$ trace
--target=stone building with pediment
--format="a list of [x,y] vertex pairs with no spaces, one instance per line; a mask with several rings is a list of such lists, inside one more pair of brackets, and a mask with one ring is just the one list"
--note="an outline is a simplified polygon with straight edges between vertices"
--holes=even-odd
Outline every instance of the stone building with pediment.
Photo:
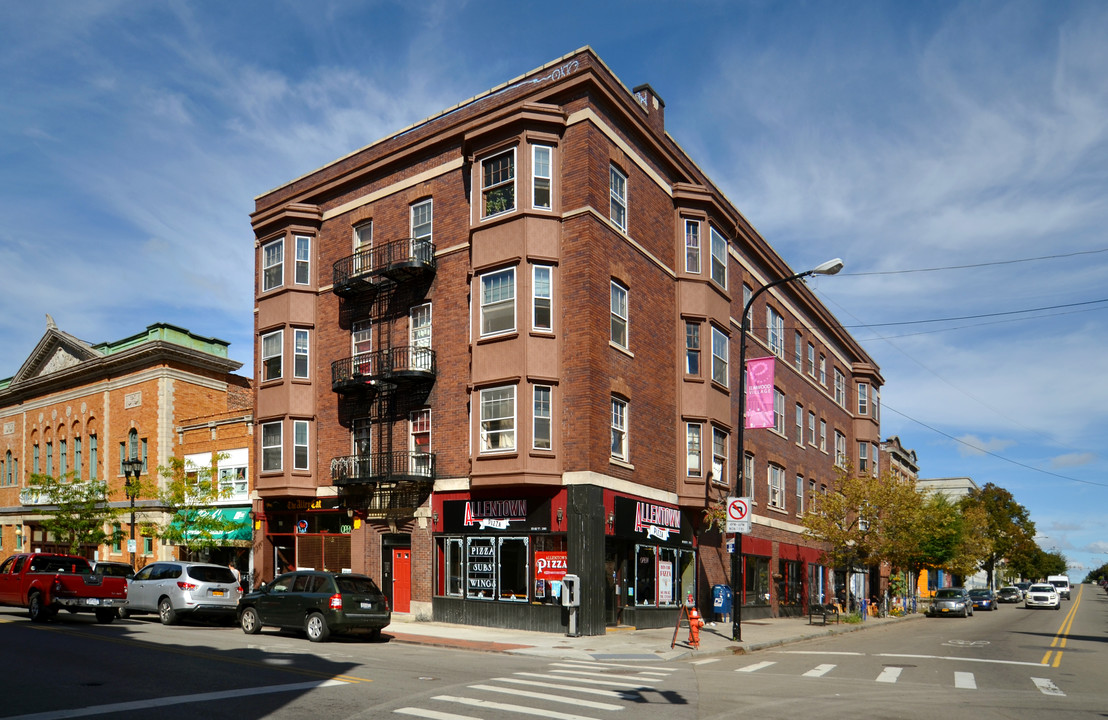
[[[225,473],[232,492],[219,501],[218,513],[241,508],[243,533],[249,545],[249,486],[235,479],[251,477],[252,392],[250,379],[233,374],[242,364],[229,358],[227,342],[163,323],[148,326],[144,331],[116,341],[92,344],[63,331],[48,314],[46,331],[15,375],[0,381],[0,557],[22,551],[63,551],[41,524],[53,509],[29,486],[32,475],[68,476],[75,482],[106,481],[112,507],[130,508],[122,460],[142,458],[142,481],[159,480],[157,471],[175,457],[202,463],[209,458],[221,480]],[[173,522],[152,491],[135,498],[134,555],[127,539],[82,550],[92,560],[134,561],[136,566],[177,555],[178,550],[142,533],[143,525]],[[131,538],[130,513],[123,512],[117,522],[124,538]],[[235,556],[231,550],[211,559],[227,562]]]

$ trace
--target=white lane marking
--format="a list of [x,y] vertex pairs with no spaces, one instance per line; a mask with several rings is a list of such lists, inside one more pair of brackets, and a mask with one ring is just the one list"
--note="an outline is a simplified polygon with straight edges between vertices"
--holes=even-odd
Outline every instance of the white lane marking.
[[434,696],[431,699],[487,709],[504,711],[524,715],[534,715],[557,720],[597,720],[589,716],[577,715],[511,704],[493,702],[479,699],[460,696]]
[[710,658],[706,659],[692,661],[688,664],[695,665],[708,664],[718,662],[720,658]]
[[1042,663],[1038,662],[1032,662],[977,658],[943,656],[914,654],[882,653],[877,653],[873,657],[883,657],[907,659],[921,659],[944,660],[954,661],[1012,665],[1023,666],[1042,667]]
[[636,669],[636,670],[672,673],[674,668],[654,667],[636,664],[607,663],[587,661],[566,661],[561,663],[551,663],[552,665],[570,667],[617,668]]
[[650,684],[646,683],[633,683],[620,682],[590,678],[567,678],[563,676],[538,673],[519,672],[514,674],[525,677],[532,677],[541,679],[565,681],[571,680],[575,682],[599,685],[606,685],[625,688],[632,690],[650,689]]
[[1044,678],[1034,678],[1033,676],[1032,681],[1043,694],[1057,696],[1065,696],[1065,693],[1060,690],[1054,683],[1052,680]]
[[[638,683],[649,686],[653,685],[656,678],[645,678],[637,676],[604,675],[604,679],[620,681],[624,683]],[[573,676],[584,675],[588,677],[595,677],[596,673],[592,671],[576,670],[556,670],[550,672],[555,673]]]
[[535,687],[542,687],[561,690],[570,690],[577,693],[582,693],[595,695],[617,699],[626,699],[629,692],[635,692],[634,690],[622,691],[607,690],[596,688],[582,687],[575,685],[559,684],[508,677],[500,677],[491,679],[500,682],[505,682]]
[[425,718],[429,720],[482,720],[480,718],[473,716],[442,712],[418,708],[405,707],[394,710],[394,713],[409,715]]
[[343,686],[350,683],[332,679],[282,685],[265,686],[179,696],[174,696],[130,702],[108,704],[85,708],[51,711],[7,717],[3,720],[56,720],[105,714],[144,710],[165,706],[204,702],[247,696],[311,690],[319,688]]
[[896,683],[903,669],[900,667],[885,667],[875,680],[876,682],[889,683]]
[[840,656],[863,656],[867,654],[862,652],[842,651],[778,651],[784,654],[819,655]]
[[834,664],[821,664],[803,674],[804,677],[821,677],[829,672],[837,666]]
[[765,661],[735,669],[735,672],[742,672],[751,673],[771,666],[777,663],[773,661]]
[[489,685],[478,684],[469,686],[469,688],[530,698],[570,704],[601,710],[621,710],[625,708],[621,705],[587,700],[574,697],[507,688]]
[[969,689],[973,690],[977,689],[975,678],[974,674],[969,672],[954,672],[955,682],[955,687],[959,689]]

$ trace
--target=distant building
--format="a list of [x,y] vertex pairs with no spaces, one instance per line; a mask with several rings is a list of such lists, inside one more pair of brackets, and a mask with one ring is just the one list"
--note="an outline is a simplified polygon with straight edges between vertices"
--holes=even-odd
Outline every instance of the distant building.
[[557,592],[566,571],[582,578],[581,632],[600,635],[610,625],[672,626],[688,594],[707,607],[713,585],[731,582],[724,534],[705,528],[704,509],[733,494],[740,462],[754,509],[753,531],[743,539],[743,618],[802,613],[810,600],[831,594],[833,575],[800,524],[812,494],[833,487],[837,463],[875,472],[879,462],[879,368],[803,281],[781,285],[760,296],[751,313],[748,358],[777,357],[771,395],[773,428],[746,431],[745,458],[738,449],[739,340],[744,303],[757,289],[795,273],[664,129],[665,103],[648,84],[629,89],[586,47],[260,195],[255,201],[258,502],[264,540],[255,562],[266,574],[291,566],[368,572],[380,580],[395,609],[451,622],[557,631],[564,627]]
[[[0,541],[3,551],[64,551],[41,525],[52,509],[28,485],[33,473],[60,477],[71,473],[75,482],[98,480],[107,482],[113,507],[128,508],[122,460],[141,457],[144,481],[193,443],[189,418],[237,417],[248,426],[253,401],[249,379],[234,374],[241,364],[228,358],[226,342],[167,324],[150,325],[145,331],[117,341],[93,345],[59,329],[48,315],[47,331],[15,375],[0,381]],[[143,533],[144,523],[166,524],[173,520],[149,493],[136,499],[136,565],[176,556],[176,550]],[[248,430],[224,447],[218,441],[222,426],[204,421],[203,451],[222,447],[244,449],[248,468],[252,444]],[[117,543],[83,549],[88,557],[101,560],[129,561],[128,540]],[[118,524],[124,538],[130,538],[129,514],[123,513]],[[245,511],[249,509],[249,491],[235,499]],[[233,556],[233,544],[227,545],[226,555]]]
[[905,480],[918,480],[919,467],[915,450],[905,449],[898,436],[893,436],[881,442],[880,448],[883,465],[893,477]]

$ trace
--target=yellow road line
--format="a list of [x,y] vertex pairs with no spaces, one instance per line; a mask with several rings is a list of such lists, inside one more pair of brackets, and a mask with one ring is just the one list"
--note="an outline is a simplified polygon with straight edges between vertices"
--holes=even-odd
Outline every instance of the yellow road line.
[[[1056,653],[1048,649],[1041,662],[1042,665],[1049,665],[1052,667],[1059,667],[1063,654],[1062,649],[1065,648],[1081,599],[1081,586],[1077,586],[1077,597],[1071,604],[1070,610],[1067,613],[1058,631],[1055,635],[1050,644],[1050,648],[1058,648]],[[1053,662],[1050,661],[1053,654]]]

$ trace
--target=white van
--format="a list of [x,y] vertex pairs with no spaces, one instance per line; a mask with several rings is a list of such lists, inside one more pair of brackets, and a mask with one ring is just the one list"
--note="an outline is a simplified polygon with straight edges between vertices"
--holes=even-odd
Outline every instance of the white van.
[[1068,576],[1064,575],[1053,575],[1047,577],[1047,582],[1054,586],[1060,596],[1068,600],[1070,597],[1071,590]]

